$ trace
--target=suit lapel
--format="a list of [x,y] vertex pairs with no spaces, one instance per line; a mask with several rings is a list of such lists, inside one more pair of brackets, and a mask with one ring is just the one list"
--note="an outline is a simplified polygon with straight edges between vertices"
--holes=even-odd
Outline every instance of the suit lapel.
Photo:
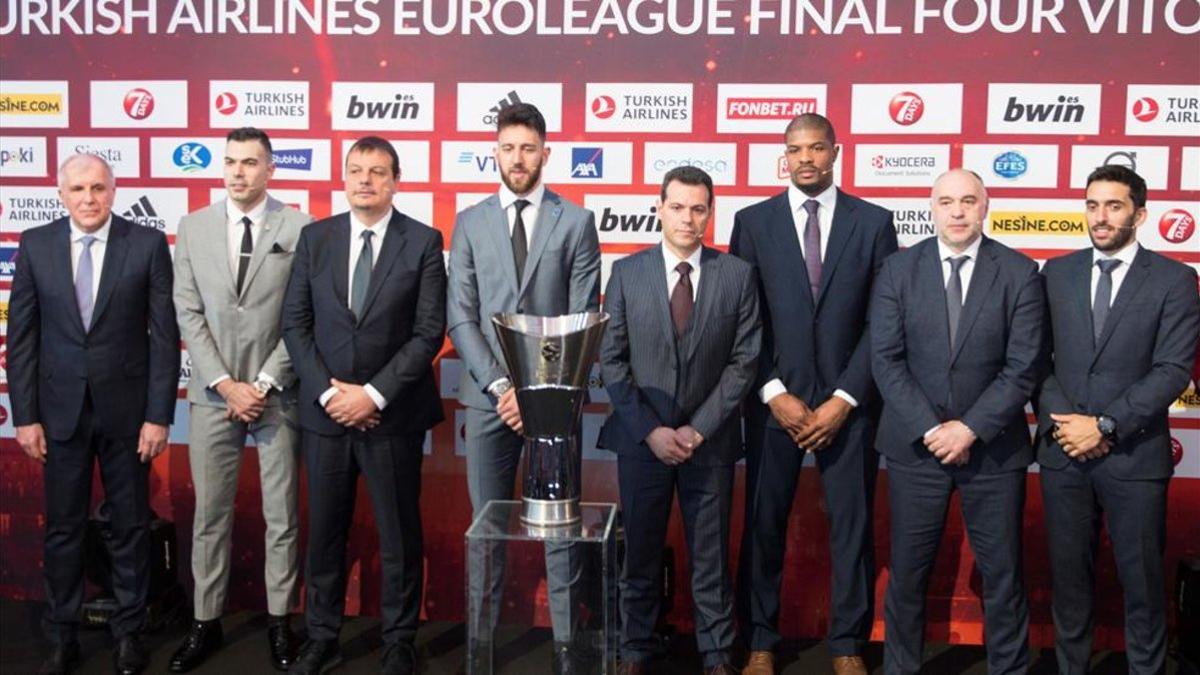
[[208,248],[207,259],[215,261],[219,270],[219,274],[225,283],[230,295],[236,296],[236,282],[233,271],[230,266],[230,262],[235,252],[230,249],[229,238],[227,229],[229,225],[226,202],[221,200],[211,207],[209,222],[200,224],[203,229],[198,238]]
[[831,228],[822,265],[822,275],[817,303],[818,309],[823,300],[838,263],[856,229],[857,220],[854,214],[854,205],[839,189],[833,216]]
[[[778,267],[789,271],[788,285],[798,289],[798,293],[811,307],[815,307],[815,299],[813,298],[801,247],[786,192],[775,197],[775,209],[770,225],[770,230],[776,245],[776,254],[784,257],[789,263]],[[801,261],[797,265],[794,261]]]
[[96,325],[103,315],[121,275],[128,248],[127,236],[130,228],[135,226],[113,215],[101,274],[100,284],[93,310],[92,321],[92,326]]
[[[1068,283],[1070,307],[1074,314],[1065,319],[1073,325],[1087,327],[1087,337],[1095,336],[1091,304],[1091,292],[1090,288],[1092,255],[1091,249],[1085,249],[1067,261],[1069,270],[1068,277]],[[1095,348],[1094,341],[1086,341],[1086,349],[1093,350],[1093,359],[1095,354]],[[1085,345],[1081,344],[1078,348],[1083,349]]]
[[501,207],[498,195],[493,194],[485,202],[486,206],[483,210],[487,220],[484,229],[495,255],[504,271],[503,276],[508,282],[514,295],[518,295],[519,281],[516,276],[515,262],[512,253],[512,245],[505,211]]
[[282,224],[281,212],[283,204],[268,197],[267,207],[261,225],[257,244],[253,248],[250,264],[242,287],[242,297],[247,291],[256,273],[259,269],[277,238]]
[[[1093,358],[1098,357],[1111,337],[1120,320],[1121,316],[1137,294],[1141,286],[1148,277],[1150,260],[1149,255],[1143,250],[1139,249],[1121,285],[1108,313],[1099,339],[1096,344]],[[1090,267],[1089,269],[1089,296],[1090,294]]]
[[523,293],[533,275],[534,270],[560,217],[562,209],[558,195],[547,189],[544,194],[535,226],[529,252],[523,272],[523,276],[518,292],[518,298]]
[[[54,265],[53,274],[59,284],[65,289],[68,297],[75,298],[74,289],[74,278],[72,268],[72,230],[69,223],[69,218],[64,218],[61,224],[61,228],[55,234],[55,243],[54,250],[60,253],[53,256]],[[87,332],[83,325],[77,302],[73,300],[70,304],[69,314],[73,317],[72,323],[81,335]]]
[[912,307],[908,310],[919,315],[929,317],[928,321],[923,322],[929,326],[929,339],[946,346],[945,354],[950,355],[953,347],[950,343],[948,321],[945,299],[945,287],[936,240],[931,238],[922,243],[925,247],[918,263],[916,286],[913,293]]
[[659,328],[668,344],[674,345],[676,341],[668,298],[670,291],[667,287],[664,259],[661,244],[655,246],[652,253],[644,257],[642,272],[646,282],[652,305],[652,315],[656,316]]
[[349,258],[350,236],[351,231],[350,222],[350,215],[348,211],[330,231],[330,236],[333,240],[328,242],[330,250],[332,279],[333,290],[342,308],[349,312],[348,293]]
[[955,362],[962,349],[968,335],[986,299],[998,273],[998,265],[995,260],[995,254],[988,239],[984,238],[981,242],[978,258],[975,262],[966,294],[956,334],[956,342],[952,349],[951,364]]
[[363,306],[362,316],[358,317],[359,323],[369,314],[371,307],[392,267],[406,243],[408,219],[398,211],[393,208],[386,235],[373,268],[367,292]]
[[706,328],[711,322],[715,299],[719,292],[717,287],[721,281],[717,278],[721,272],[717,252],[704,246],[701,253],[700,277],[702,281],[696,290],[697,294],[696,303],[690,322],[690,327],[686,334],[687,340],[684,360],[690,360]]

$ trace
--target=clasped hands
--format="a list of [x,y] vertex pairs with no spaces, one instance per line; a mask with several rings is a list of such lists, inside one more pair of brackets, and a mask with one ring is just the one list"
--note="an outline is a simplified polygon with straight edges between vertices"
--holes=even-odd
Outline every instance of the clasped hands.
[[1051,419],[1055,422],[1052,432],[1053,439],[1060,444],[1066,454],[1073,459],[1083,462],[1100,458],[1108,454],[1111,449],[1109,442],[1101,434],[1095,417],[1077,414],[1050,414]]
[[258,419],[265,408],[267,394],[258,390],[253,384],[226,379],[218,383],[215,388],[217,392],[226,402],[225,419],[251,423]]
[[942,423],[925,434],[923,441],[927,449],[944,465],[964,466],[970,461],[970,448],[977,439],[976,434],[965,424],[959,420],[951,420]]
[[802,449],[817,452],[832,444],[853,408],[848,402],[838,396],[832,396],[814,409],[809,408],[801,399],[789,393],[781,393],[770,399],[768,405],[772,414],[796,445]]
[[361,431],[368,431],[380,423],[381,415],[374,401],[361,385],[346,383],[331,377],[330,386],[338,390],[325,402],[325,410],[332,420],[341,425]]
[[656,427],[645,439],[647,444],[653,453],[660,461],[669,466],[676,466],[690,460],[696,449],[704,442],[704,437],[689,424],[676,429],[664,426]]

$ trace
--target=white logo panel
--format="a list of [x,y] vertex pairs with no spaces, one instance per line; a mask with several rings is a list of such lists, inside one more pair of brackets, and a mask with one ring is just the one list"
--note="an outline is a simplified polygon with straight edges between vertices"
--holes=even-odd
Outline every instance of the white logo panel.
[[737,181],[737,145],[733,143],[661,143],[649,142],[644,145],[644,165],[643,169],[644,183],[652,185],[660,185],[665,174],[672,169],[681,166],[693,166],[706,171],[711,177],[715,185],[735,185]]
[[882,187],[930,187],[937,176],[949,168],[949,145],[858,144],[855,148],[855,185],[861,187],[865,186]]
[[537,107],[545,119],[548,132],[560,132],[562,127],[562,83],[459,83],[457,91],[457,131],[496,131],[496,116],[502,109],[521,102],[533,104]]
[[987,133],[992,134],[1065,134],[1094,135],[1099,132],[1101,84],[1060,84],[992,83],[988,85]]
[[1071,169],[1070,188],[1085,189],[1087,178],[1096,168],[1107,165],[1118,165],[1127,167],[1136,172],[1146,180],[1149,189],[1167,189],[1167,182],[1169,149],[1164,146],[1144,146],[1074,145],[1071,150]]
[[213,128],[225,128],[254,127],[266,129],[281,129],[304,130],[309,128],[309,81],[270,81],[212,80],[209,84],[209,126]]
[[[23,136],[0,136],[0,177],[8,178],[13,177],[33,177],[40,178],[46,176],[48,163],[47,150],[47,142],[45,137]],[[66,155],[60,152],[58,156],[65,159]]]
[[717,133],[758,133],[783,134],[789,121],[797,115],[808,113],[826,114],[827,86],[823,84],[718,84],[717,99]]
[[149,80],[101,81],[93,80],[91,84],[91,127],[99,128],[188,128],[188,84],[186,80]]
[[25,128],[65,128],[69,126],[69,110],[68,81],[0,80],[0,128],[6,129]]
[[60,164],[72,155],[85,153],[99,156],[109,164],[116,178],[137,178],[141,176],[140,152],[140,139],[136,137],[59,137],[57,141],[57,156]]
[[929,84],[923,83],[894,84],[852,84],[851,133],[858,134],[956,134],[961,132],[962,112],[962,83]]
[[666,133],[688,133],[692,132],[693,108],[693,85],[689,83],[588,83],[586,87],[585,126],[587,132]]
[[985,184],[990,188],[1056,188],[1058,181],[1058,145],[1032,145],[968,144],[963,146],[963,167],[973,171],[984,178]]
[[333,82],[331,108],[333,130],[373,130],[394,132],[401,131],[434,131],[435,88],[433,83],[395,82]]

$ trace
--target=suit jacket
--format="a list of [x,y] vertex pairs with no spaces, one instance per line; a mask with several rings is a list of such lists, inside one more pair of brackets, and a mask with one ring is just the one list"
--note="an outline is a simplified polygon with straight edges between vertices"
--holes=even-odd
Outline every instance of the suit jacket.
[[690,461],[699,465],[723,465],[735,463],[742,451],[741,423],[737,410],[752,385],[762,338],[754,269],[744,261],[706,247],[702,251],[696,301],[687,330],[678,341],[671,317],[665,265],[661,246],[655,246],[615,262],[605,295],[605,310],[610,316],[601,347],[601,371],[614,410],[600,431],[600,445],[621,454],[652,460],[656,458],[644,440],[656,426],[676,428],[690,423],[705,439]]
[[[839,190],[822,268],[822,278],[818,297],[813,299],[803,256],[786,191],[736,213],[729,251],[757,267],[763,320],[763,350],[753,388],[755,392],[769,381],[778,377],[790,392],[811,407],[819,405],[840,388],[855,398],[862,410],[877,409],[869,358],[868,311],[873,281],[884,259],[899,249],[891,212]],[[754,395],[749,408],[775,428],[781,428]]]
[[330,419],[318,399],[330,387],[330,377],[354,384],[371,384],[387,401],[380,424],[368,433],[382,435],[421,432],[440,422],[444,416],[433,376],[432,362],[444,342],[446,277],[441,233],[393,209],[387,231],[374,266],[361,317],[356,319],[348,303],[350,240],[351,227],[349,212],[314,222],[301,231],[284,303],[282,325],[285,343],[300,381],[299,402],[301,425],[305,430],[328,436],[343,435],[347,429]]
[[873,372],[884,403],[876,444],[890,461],[913,463],[931,456],[922,441],[925,432],[944,421],[961,420],[979,437],[972,448],[968,468],[985,472],[1009,471],[1029,466],[1033,457],[1024,407],[1041,375],[1044,291],[1035,261],[991,239],[983,237],[964,300],[954,346],[950,346],[943,274],[936,237],[931,237],[887,259],[877,278],[872,302],[870,330]]
[[[236,275],[230,268],[230,259],[226,200],[222,200],[182,218],[176,235],[174,299],[180,330],[193,366],[188,388],[188,400],[194,404],[224,407],[226,402],[209,385],[224,374],[240,382],[253,382],[261,371],[271,376],[284,391],[284,398],[294,398],[296,378],[279,328],[283,299],[301,229],[313,218],[268,197],[265,214],[240,295],[236,291]],[[279,397],[268,397],[268,405],[278,405]]]
[[172,274],[171,259],[166,237],[159,231],[139,226],[113,214],[90,329],[84,328],[74,294],[69,219],[65,217],[22,233],[11,296],[8,338],[9,389],[15,426],[41,422],[49,439],[63,441],[74,434],[88,389],[96,416],[108,435],[115,437],[136,435],[144,421],[169,426],[173,421],[179,374],[179,335],[171,299]]
[[1117,443],[1103,460],[1117,477],[1127,479],[1163,479],[1173,473],[1168,412],[1169,405],[1186,389],[1200,331],[1200,301],[1195,270],[1142,247],[1137,253],[1113,302],[1098,343],[1094,344],[1091,293],[1092,248],[1047,261],[1043,269],[1048,297],[1053,363],[1038,395],[1038,463],[1049,469],[1065,468],[1071,461],[1050,435],[1053,425],[1050,413],[1107,414],[1117,421]]
[[600,277],[600,251],[593,215],[547,189],[534,226],[523,277],[518,283],[506,215],[495,194],[460,213],[455,222],[450,255],[447,308],[450,338],[465,366],[458,390],[462,405],[493,410],[485,387],[508,374],[490,317],[498,312],[551,316],[599,310]]

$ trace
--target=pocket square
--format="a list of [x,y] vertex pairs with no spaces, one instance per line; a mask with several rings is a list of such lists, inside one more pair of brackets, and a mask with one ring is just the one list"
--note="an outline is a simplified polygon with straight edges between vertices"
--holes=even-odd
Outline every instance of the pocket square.
[[278,242],[274,242],[269,252],[274,254],[277,253],[290,253],[281,247]]

